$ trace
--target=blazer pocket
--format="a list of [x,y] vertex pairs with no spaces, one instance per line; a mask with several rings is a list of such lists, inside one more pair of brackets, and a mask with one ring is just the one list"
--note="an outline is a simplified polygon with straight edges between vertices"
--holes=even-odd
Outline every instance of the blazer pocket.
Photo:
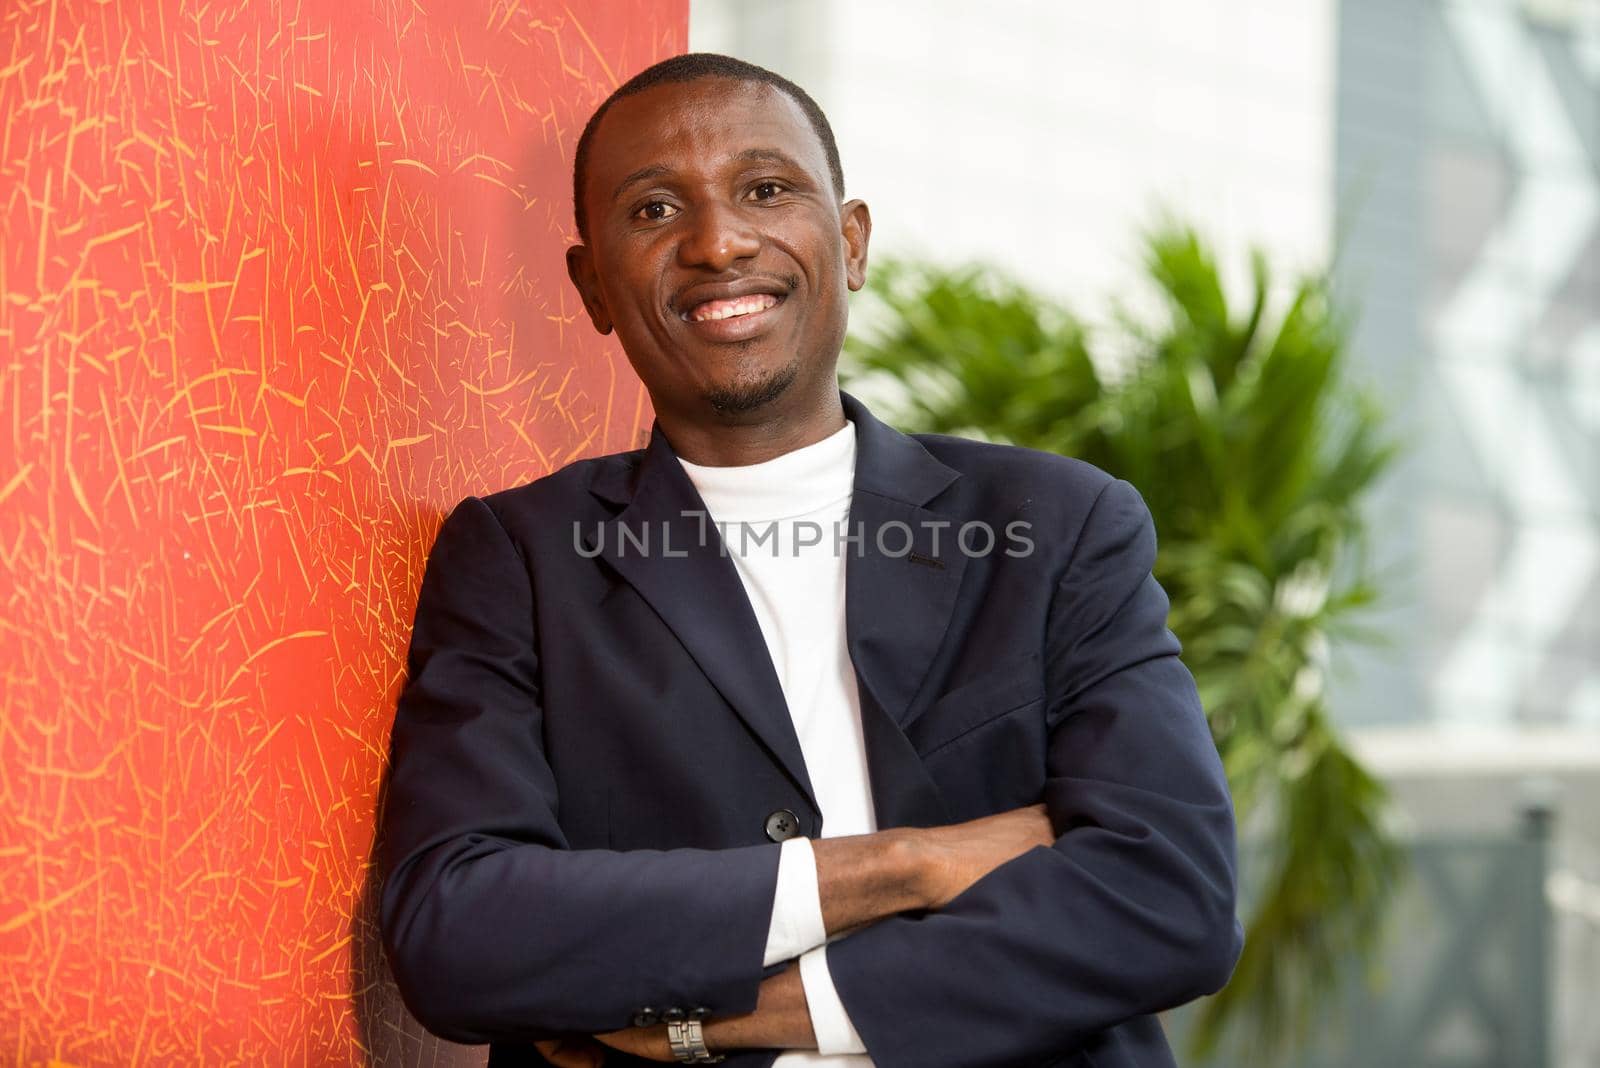
[[918,754],[927,757],[989,723],[1043,701],[1043,683],[1039,653],[1031,653],[1025,657],[1010,661],[941,695],[926,711],[909,724],[907,734]]

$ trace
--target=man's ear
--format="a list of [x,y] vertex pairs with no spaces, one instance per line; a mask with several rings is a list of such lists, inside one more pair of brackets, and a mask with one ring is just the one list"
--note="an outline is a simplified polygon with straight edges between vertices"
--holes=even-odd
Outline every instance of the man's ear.
[[598,281],[594,267],[592,251],[585,245],[570,246],[565,254],[569,277],[578,291],[588,314],[596,330],[603,335],[611,333],[612,324],[599,288]]
[[860,290],[865,285],[868,257],[868,248],[871,230],[870,212],[864,201],[857,199],[846,202],[841,209],[842,234],[845,244],[845,263],[848,288],[852,291]]

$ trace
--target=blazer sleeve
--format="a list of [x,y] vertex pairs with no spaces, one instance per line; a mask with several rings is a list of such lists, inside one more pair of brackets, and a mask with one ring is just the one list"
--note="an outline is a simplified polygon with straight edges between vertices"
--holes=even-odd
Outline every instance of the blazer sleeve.
[[706,1007],[719,1016],[750,1011],[756,1003],[779,860],[777,843],[723,850],[571,850],[557,821],[557,784],[543,746],[534,602],[528,568],[487,502],[468,497],[446,518],[425,569],[408,658],[409,678],[398,701],[378,852],[383,880],[379,922],[403,1001],[428,1030],[457,1041],[529,1040],[564,1032],[596,1033],[626,1027],[641,1007]]
[[1126,481],[1105,485],[1089,513],[1053,597],[1046,634],[1047,774],[1044,799],[1059,836],[1052,847],[1037,847],[991,872],[940,911],[892,917],[828,945],[826,953],[837,989],[877,1068],[1025,1063],[1075,1049],[1111,1026],[1214,992],[1227,981],[1243,944],[1235,914],[1235,839],[1231,799],[1191,675],[1178,659],[1179,644],[1167,627],[1168,599],[1151,574],[1156,546],[1153,524],[1141,497]]

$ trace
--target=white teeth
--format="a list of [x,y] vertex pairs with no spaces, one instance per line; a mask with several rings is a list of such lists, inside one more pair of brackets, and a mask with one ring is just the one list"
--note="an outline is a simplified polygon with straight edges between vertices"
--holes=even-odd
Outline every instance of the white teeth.
[[692,322],[713,321],[750,314],[765,310],[776,305],[778,301],[775,296],[768,294],[759,294],[727,301],[707,301],[683,317]]

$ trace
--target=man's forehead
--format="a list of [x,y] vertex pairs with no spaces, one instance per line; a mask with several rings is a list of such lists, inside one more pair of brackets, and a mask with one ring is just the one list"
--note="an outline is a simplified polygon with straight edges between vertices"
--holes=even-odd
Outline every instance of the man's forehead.
[[610,183],[639,168],[661,166],[668,158],[690,156],[698,163],[710,164],[758,158],[760,153],[776,151],[825,172],[826,162],[818,137],[800,106],[779,88],[764,83],[718,78],[706,78],[684,83],[666,83],[617,100],[600,121],[591,150],[591,176],[600,195],[610,194]]

